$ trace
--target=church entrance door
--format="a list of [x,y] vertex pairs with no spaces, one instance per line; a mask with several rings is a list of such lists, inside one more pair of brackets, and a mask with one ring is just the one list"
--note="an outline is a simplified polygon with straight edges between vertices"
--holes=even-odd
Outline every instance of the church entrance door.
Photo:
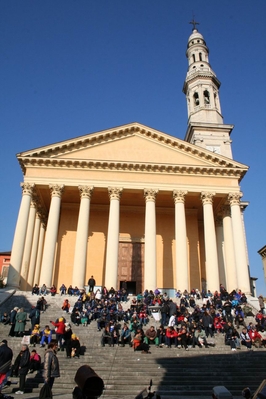
[[139,242],[120,242],[119,245],[118,268],[118,280],[120,283],[126,280],[127,282],[128,292],[135,295],[144,290],[143,284],[144,264],[144,244]]

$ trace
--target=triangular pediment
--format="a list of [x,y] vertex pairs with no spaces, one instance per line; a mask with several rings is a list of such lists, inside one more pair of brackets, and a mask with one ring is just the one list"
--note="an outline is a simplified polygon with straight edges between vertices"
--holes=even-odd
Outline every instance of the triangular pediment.
[[69,140],[64,141],[18,154],[18,158],[44,158],[81,161],[85,160],[100,161],[144,163],[148,163],[208,166],[241,167],[246,167],[246,166],[204,149],[159,131],[138,123],[134,123],[102,131],[82,136]]
[[208,165],[211,163],[193,154],[188,154],[181,149],[169,147],[169,146],[141,135],[139,133],[135,133],[123,138],[92,146],[82,149],[78,149],[69,153],[57,156],[57,158],[80,160],[109,161],[114,162],[155,163],[164,164],[166,163],[188,165]]
[[159,131],[138,123],[133,123],[82,136],[43,147],[17,154],[18,159],[25,174],[27,167],[35,167],[76,168],[100,170],[122,170],[132,172],[146,171],[160,173],[205,175],[236,176],[240,181],[248,169],[247,166],[220,155]]

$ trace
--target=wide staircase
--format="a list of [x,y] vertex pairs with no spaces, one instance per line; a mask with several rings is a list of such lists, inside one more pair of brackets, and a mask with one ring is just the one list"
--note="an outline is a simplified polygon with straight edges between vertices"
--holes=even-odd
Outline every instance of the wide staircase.
[[[151,354],[143,354],[139,352],[135,352],[128,346],[101,347],[100,342],[101,333],[97,331],[97,325],[95,321],[86,327],[76,326],[71,323],[73,332],[80,338],[81,345],[85,347],[85,353],[79,358],[66,358],[66,352],[57,352],[60,364],[61,377],[55,380],[53,389],[54,397],[61,398],[72,398],[71,393],[75,385],[74,377],[78,368],[86,363],[104,380],[105,390],[101,397],[112,399],[132,399],[147,386],[152,378],[153,384],[152,389],[161,395],[162,399],[179,398],[211,398],[212,388],[218,385],[224,385],[233,394],[234,398],[240,398],[242,389],[247,386],[254,392],[266,376],[265,368],[266,350],[253,348],[250,352],[243,347],[239,351],[232,352],[229,346],[224,346],[224,335],[216,334],[214,338],[207,341],[214,345],[207,348],[190,348],[188,352],[183,349],[151,347]],[[41,328],[62,315],[70,322],[70,316],[62,312],[61,307],[65,297],[57,294],[54,298],[47,294],[46,298],[49,306],[45,312],[41,314]],[[11,310],[14,306],[23,307],[28,313],[32,305],[35,305],[38,297],[24,292],[17,292],[0,307],[0,312]],[[37,398],[43,381],[40,374],[28,374],[25,398]],[[0,340],[6,338],[14,353],[14,359],[19,352],[21,345],[21,338],[7,337],[10,327],[0,324]],[[5,393],[11,395],[17,389],[15,385],[11,384],[10,388],[6,389]],[[45,348],[36,348],[43,360]],[[158,322],[151,318],[149,325],[158,326]],[[77,298],[66,296],[73,305]],[[11,378],[12,382],[17,382],[18,378]],[[30,321],[25,328],[30,328]]]

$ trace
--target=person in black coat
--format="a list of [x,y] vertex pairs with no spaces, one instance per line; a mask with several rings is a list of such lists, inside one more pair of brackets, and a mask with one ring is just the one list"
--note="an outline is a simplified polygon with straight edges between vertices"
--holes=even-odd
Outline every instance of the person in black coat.
[[1,390],[2,388],[5,384],[7,380],[11,366],[13,355],[12,349],[8,347],[7,342],[8,341],[4,340],[0,343],[0,372],[1,376],[0,383],[0,397],[1,395]]
[[16,336],[15,335],[14,330],[16,322],[16,316],[19,309],[18,307],[13,307],[15,308],[11,311],[10,316],[10,323],[11,327],[8,335],[12,337]]
[[94,290],[94,288],[96,284],[96,282],[93,276],[91,276],[91,277],[88,281],[89,288],[89,292],[93,292]]
[[16,363],[18,364],[19,385],[19,391],[15,392],[17,393],[24,394],[26,382],[26,376],[29,370],[30,360],[30,353],[27,345],[22,344],[22,347],[20,352],[15,362]]
[[29,317],[31,321],[31,329],[33,330],[35,325],[39,325],[40,323],[40,311],[39,307],[32,306],[31,311],[30,309]]

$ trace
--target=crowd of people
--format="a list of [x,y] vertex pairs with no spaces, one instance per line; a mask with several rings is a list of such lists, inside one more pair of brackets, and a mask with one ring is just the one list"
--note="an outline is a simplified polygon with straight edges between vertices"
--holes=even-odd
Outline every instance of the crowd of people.
[[[224,345],[230,345],[232,352],[244,347],[248,349],[266,347],[266,316],[264,312],[264,301],[262,296],[259,297],[260,310],[255,315],[252,308],[248,305],[246,295],[239,290],[228,293],[221,284],[219,291],[212,293],[193,289],[189,292],[176,291],[176,298],[169,298],[168,293],[163,293],[156,289],[152,291],[146,290],[128,300],[126,287],[116,290],[112,288],[95,289],[95,279],[91,276],[88,293],[79,289],[79,294],[72,290],[72,285],[67,289],[63,283],[59,290],[59,295],[73,295],[77,297],[72,307],[68,298],[62,298],[61,316],[41,328],[41,316],[47,307],[47,301],[44,297],[49,294],[53,296],[58,292],[54,285],[49,289],[35,285],[32,290],[32,295],[38,295],[37,304],[31,307],[30,313],[25,312],[23,308],[14,307],[10,312],[4,312],[0,320],[3,324],[10,325],[9,336],[22,337],[26,334],[29,338],[28,345],[24,343],[12,367],[12,374],[19,376],[19,389],[16,393],[23,393],[25,389],[26,374],[41,371],[41,358],[37,351],[36,347],[46,348],[44,363],[44,370],[50,357],[58,351],[65,351],[66,358],[79,358],[84,350],[77,335],[73,331],[71,325],[94,328],[101,333],[99,337],[99,344],[103,347],[117,345],[123,347],[128,344],[135,351],[140,351],[145,354],[150,353],[151,345],[157,348],[180,349],[188,350],[197,347],[208,347],[215,344],[209,340],[217,334],[224,334]],[[53,379],[59,376],[59,365],[53,376],[47,377],[44,372],[44,378],[53,386]],[[0,359],[2,352],[8,352],[7,340],[3,340],[0,346]],[[0,386],[6,385],[6,373],[2,373],[0,360]],[[256,323],[251,322],[247,323],[247,316],[255,316]],[[26,322],[30,318],[31,327],[26,332]],[[35,347],[30,353],[29,346]]]
[[[212,293],[208,290],[201,292],[197,289],[176,292],[177,301],[168,297],[167,293],[162,293],[157,289],[150,291],[146,290],[132,298],[129,306],[124,306],[127,302],[127,292],[125,287],[120,290],[103,288],[94,292],[95,281],[92,275],[88,283],[90,288],[88,294],[80,290],[77,300],[72,308],[67,298],[63,301],[62,310],[70,315],[72,323],[77,326],[81,325],[85,327],[95,321],[98,331],[102,332],[100,342],[103,347],[107,345],[111,346],[118,345],[123,346],[127,343],[136,350],[140,350],[144,353],[149,353],[149,349],[152,344],[159,348],[183,348],[187,350],[196,346],[201,347],[207,347],[213,344],[207,340],[218,334],[224,334],[224,343],[234,351],[244,346],[251,350],[253,346],[258,348],[266,346],[266,319],[264,313],[264,301],[262,296],[259,297],[260,311],[255,316],[256,324],[250,323],[246,324],[246,316],[254,316],[252,309],[247,303],[246,295],[239,290],[229,293],[221,283],[218,291]],[[153,325],[145,329],[149,322],[156,314],[160,324],[156,329]],[[61,295],[68,293],[64,283],[60,288]]]

